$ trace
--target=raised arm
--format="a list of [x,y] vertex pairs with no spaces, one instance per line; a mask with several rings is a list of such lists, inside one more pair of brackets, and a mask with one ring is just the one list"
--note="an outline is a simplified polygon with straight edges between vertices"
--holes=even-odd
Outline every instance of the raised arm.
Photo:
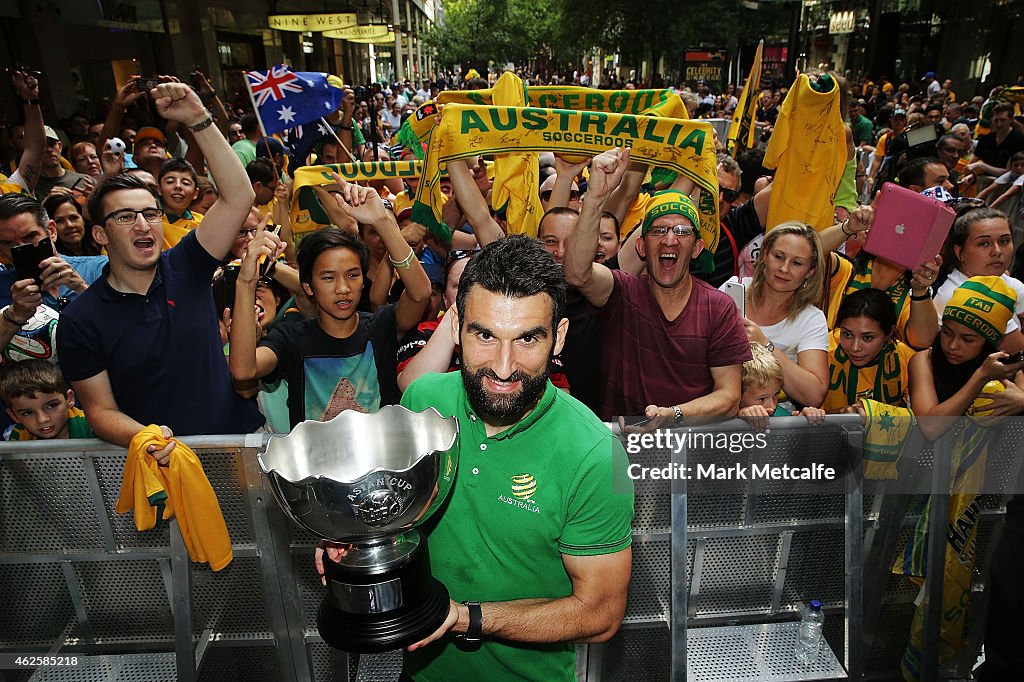
[[555,153],[555,162],[556,178],[551,193],[549,204],[549,208],[568,206],[571,198],[572,184],[583,170],[590,164],[590,158],[583,162],[574,164],[563,159]]
[[138,76],[134,76],[119,88],[112,102],[96,145],[98,151],[103,149],[106,140],[119,136],[124,112],[128,106],[146,94],[138,92],[136,84],[138,80]]
[[500,226],[492,217],[486,200],[481,192],[470,168],[468,160],[453,160],[446,164],[454,195],[474,232],[478,243],[482,247],[505,236]]
[[261,257],[272,259],[284,248],[278,237],[266,231],[268,216],[265,216],[257,226],[257,234],[247,247],[238,275],[235,288],[235,298],[230,327],[228,366],[234,382],[248,390],[246,383],[269,375],[277,366],[278,357],[269,347],[256,347],[262,331],[258,326],[255,310],[256,289],[259,277],[259,261]]
[[189,127],[206,160],[212,176],[219,190],[219,197],[206,214],[196,231],[197,238],[205,250],[216,259],[223,259],[228,253],[254,202],[255,194],[244,168],[220,131],[213,124],[212,117],[203,105],[197,94],[187,85],[180,83],[161,83],[151,93],[159,114],[167,119]]
[[414,380],[428,373],[442,373],[448,371],[457,345],[457,335],[458,314],[454,304],[447,310],[434,331],[423,347],[412,357],[398,375],[397,380],[399,388],[403,392]]
[[578,288],[581,294],[594,306],[601,307],[607,303],[614,287],[614,279],[611,271],[603,265],[594,262],[594,255],[597,250],[601,214],[612,192],[620,183],[629,163],[629,149],[614,148],[597,156],[592,161],[587,196],[575,228],[569,237],[564,259],[566,279],[569,284]]
[[18,166],[18,173],[28,191],[33,193],[40,176],[41,160],[45,143],[44,124],[39,99],[39,83],[35,77],[22,71],[15,71],[12,75],[12,82],[16,95],[21,101],[25,114],[24,130],[25,128],[24,148]]
[[400,232],[395,216],[385,205],[375,190],[346,182],[337,175],[333,174],[342,191],[336,196],[340,207],[350,216],[360,223],[375,226],[387,250],[388,255],[405,287],[395,310],[398,339],[419,323],[430,297],[431,287],[429,280],[414,252]]

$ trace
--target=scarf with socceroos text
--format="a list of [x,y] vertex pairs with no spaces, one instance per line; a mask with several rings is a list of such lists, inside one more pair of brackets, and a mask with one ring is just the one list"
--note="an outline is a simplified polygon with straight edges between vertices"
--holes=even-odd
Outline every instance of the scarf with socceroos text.
[[[691,181],[701,192],[697,201],[702,233],[713,237],[704,246],[713,253],[717,246],[719,232],[716,154],[712,126],[706,122],[637,115],[525,107],[507,107],[449,104],[444,109],[440,120],[431,133],[422,177],[413,208],[413,219],[445,239],[450,239],[450,229],[441,222],[442,193],[439,186],[443,164],[451,160],[486,154],[551,151],[561,155],[594,156],[614,147],[631,147],[631,161],[672,171]],[[537,176],[524,179],[534,187],[539,185]]]

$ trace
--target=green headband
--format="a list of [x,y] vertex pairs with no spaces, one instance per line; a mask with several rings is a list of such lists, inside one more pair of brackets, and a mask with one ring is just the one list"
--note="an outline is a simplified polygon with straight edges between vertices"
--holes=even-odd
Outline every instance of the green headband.
[[687,218],[697,231],[699,236],[703,239],[703,235],[700,230],[701,224],[699,214],[690,197],[677,190],[665,190],[652,196],[641,227],[641,236],[645,236],[649,231],[654,220],[663,215],[679,215]]

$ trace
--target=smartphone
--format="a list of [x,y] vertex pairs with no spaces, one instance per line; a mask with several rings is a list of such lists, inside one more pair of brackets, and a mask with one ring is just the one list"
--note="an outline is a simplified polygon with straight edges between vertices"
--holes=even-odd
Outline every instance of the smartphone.
[[158,86],[161,82],[160,78],[156,77],[138,77],[135,84],[137,92],[144,93],[148,93],[154,88]]
[[1019,363],[1024,361],[1024,350],[1021,350],[1004,358],[1000,359],[1000,362],[1007,365]]
[[240,267],[235,265],[228,265],[223,268],[219,284],[215,281],[214,291],[215,301],[217,305],[218,320],[222,314],[225,308],[233,311],[237,280],[240,269]]
[[51,256],[55,255],[52,242],[49,238],[41,240],[38,244],[25,244],[17,246],[11,248],[11,255],[18,280],[33,279],[38,285],[42,283],[40,263]]
[[652,419],[645,416],[624,416],[623,421],[624,425],[630,427],[641,427],[650,423]]
[[745,307],[745,285],[741,282],[730,282],[725,283],[725,293],[730,296],[739,310],[740,316],[746,318]]

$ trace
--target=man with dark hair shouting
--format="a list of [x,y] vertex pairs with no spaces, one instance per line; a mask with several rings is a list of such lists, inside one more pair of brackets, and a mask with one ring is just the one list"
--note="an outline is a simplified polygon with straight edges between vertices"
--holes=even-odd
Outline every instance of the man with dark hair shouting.
[[[187,84],[163,83],[150,92],[160,116],[190,127],[221,193],[200,224],[173,248],[162,253],[164,213],[153,190],[133,175],[110,176],[99,184],[88,202],[95,241],[106,248],[110,260],[101,277],[62,314],[57,339],[61,367],[81,401],[93,430],[103,439],[125,447],[146,424],[161,424],[164,436],[253,432],[264,422],[253,401],[236,396],[224,359],[210,284],[214,271],[226,257],[253,203],[254,194],[244,170],[194,91]],[[152,454],[162,464],[167,464],[173,444]]]

